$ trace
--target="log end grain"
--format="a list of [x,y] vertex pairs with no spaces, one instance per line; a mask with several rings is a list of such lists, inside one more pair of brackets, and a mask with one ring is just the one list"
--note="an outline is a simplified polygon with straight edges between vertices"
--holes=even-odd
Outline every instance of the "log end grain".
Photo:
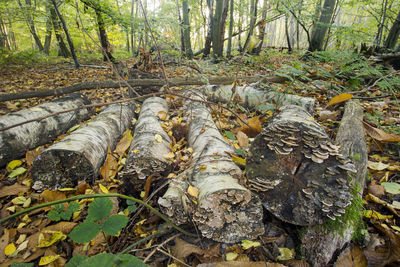
[[193,219],[197,224],[199,229],[204,237],[212,239],[218,242],[231,243],[235,243],[245,239],[255,239],[264,233],[264,227],[262,221],[262,217],[263,210],[259,198],[247,190],[231,189],[215,192],[202,199],[193,215]]
[[85,180],[92,181],[95,176],[92,165],[84,155],[75,151],[59,150],[47,150],[37,157],[35,160],[31,170],[32,177],[34,177],[34,183],[33,188],[38,191],[42,191],[47,188],[57,189],[58,188],[66,188],[75,187],[77,184],[77,177],[84,178]]

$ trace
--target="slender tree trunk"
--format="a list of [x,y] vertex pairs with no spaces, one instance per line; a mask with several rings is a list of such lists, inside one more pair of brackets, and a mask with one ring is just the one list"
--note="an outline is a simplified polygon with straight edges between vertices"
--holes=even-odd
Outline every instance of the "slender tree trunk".
[[[32,15],[32,9],[31,0],[25,0],[26,6],[26,17],[29,30],[31,33],[31,34],[35,41],[36,46],[38,47],[39,51],[43,51],[44,49],[44,48],[38,35],[37,34],[35,24]],[[18,3],[22,10],[24,10],[24,8],[20,0],[18,0]]]
[[248,48],[250,41],[250,39],[253,34],[254,29],[257,16],[257,6],[258,0],[251,0],[250,17],[250,25],[248,34],[244,45],[243,50],[244,52]]
[[[334,23],[339,11],[339,1],[337,5],[336,4],[333,12],[333,15],[331,20],[331,23],[329,24],[334,24]],[[331,35],[332,27],[329,27],[326,39],[323,50],[326,50],[329,43],[329,42]]]
[[76,68],[78,69],[80,66],[75,51],[72,40],[71,39],[65,22],[60,12],[59,11],[55,0],[52,0],[55,10],[61,22],[67,39],[73,59],[74,59],[75,67]]
[[390,49],[394,49],[395,46],[400,34],[400,12],[399,12],[393,24],[385,41],[385,48]]
[[189,9],[188,5],[187,0],[182,0],[183,20],[183,30],[184,36],[185,52],[186,58],[187,56],[190,60],[193,56],[193,54],[191,46],[190,33],[190,28],[189,13]]
[[266,24],[266,18],[267,12],[269,8],[268,0],[264,0],[262,14],[262,16],[260,24],[258,26],[259,31],[259,35],[258,37],[260,41],[259,45],[254,49],[254,52],[258,55],[261,51],[264,41],[265,32]]
[[60,23],[55,9],[53,5],[50,5],[49,8],[52,24],[54,31],[58,44],[59,48],[58,52],[58,56],[63,56],[61,57],[67,58],[71,56],[71,54],[67,47],[65,43],[62,35],[62,31]]
[[181,51],[182,55],[185,51],[185,47],[184,30],[183,23],[181,14],[180,9],[179,0],[176,0],[177,10],[178,17],[178,21],[180,26],[179,29],[180,29],[180,33]]
[[230,58],[231,56],[232,38],[233,30],[233,26],[234,22],[233,19],[234,4],[234,0],[230,0],[230,19],[229,30],[228,37],[227,54],[227,58]]
[[374,41],[375,46],[380,46],[382,38],[384,26],[385,26],[386,14],[387,6],[388,2],[387,0],[383,0],[382,5],[382,10],[381,8],[382,14],[379,22],[377,34]]
[[135,17],[134,19],[133,13],[134,15],[134,6],[135,0],[131,0],[130,21],[131,19],[130,32],[130,37],[131,51],[133,56],[135,54],[135,50],[134,43],[135,42],[134,37],[134,20],[135,20],[137,12],[135,13]]
[[209,56],[211,47],[213,32],[213,25],[214,21],[213,16],[213,10],[214,0],[207,0],[207,3],[209,11],[209,15],[208,28],[207,35],[205,41],[204,51],[203,54],[203,58],[205,58]]
[[219,58],[223,56],[223,40],[221,40],[221,36],[222,28],[225,27],[225,21],[223,21],[224,3],[224,2],[228,0],[216,0],[216,5],[215,12],[213,18],[212,40],[213,46],[213,57],[215,58]]
[[[127,51],[130,52],[130,47],[129,36],[128,32],[129,30],[127,26],[126,28],[124,27],[126,35],[126,43]],[[122,15],[119,4],[118,0],[114,0],[116,1],[116,5],[118,10],[119,15],[122,17]]]
[[286,15],[285,18],[285,32],[288,48],[288,52],[291,53],[292,53],[292,46],[290,40],[288,25],[288,19]]
[[7,28],[3,20],[0,15],[0,48],[5,48],[9,50],[11,50],[11,45],[8,34]]
[[238,51],[242,51],[241,37],[242,29],[242,24],[243,20],[242,19],[243,15],[242,8],[242,1],[239,1],[239,13],[238,30],[239,33],[238,38]]
[[46,33],[44,47],[44,53],[48,55],[49,55],[51,41],[52,33],[52,23],[51,19],[50,8],[48,4],[46,4],[46,12],[47,16],[46,25]]
[[336,2],[336,0],[325,0],[321,14],[317,23],[315,24],[314,29],[311,36],[310,45],[308,50],[312,52],[318,50],[322,50],[322,47],[325,36],[328,29],[331,25],[330,24]]
[[115,60],[111,52],[111,47],[108,38],[107,33],[105,28],[105,24],[101,13],[98,9],[94,9],[96,16],[98,27],[99,33],[103,56],[103,61],[109,61],[114,62]]

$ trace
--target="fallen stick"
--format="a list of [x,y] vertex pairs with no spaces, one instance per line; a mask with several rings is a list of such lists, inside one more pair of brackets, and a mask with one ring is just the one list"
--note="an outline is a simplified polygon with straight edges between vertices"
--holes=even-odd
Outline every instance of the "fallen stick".
[[44,151],[34,160],[31,171],[32,177],[34,182],[33,189],[41,191],[48,188],[54,189],[59,188],[72,187],[76,186],[79,180],[91,181],[97,178],[99,170],[108,152],[108,147],[112,151],[125,130],[130,126],[131,120],[134,116],[135,104],[131,101],[130,103],[119,105],[115,104],[106,108],[101,112],[91,121],[66,137],[59,142],[54,144]]
[[[178,223],[182,223],[186,216],[186,221],[190,215],[204,237],[212,239],[219,242],[232,243],[245,239],[254,239],[264,233],[262,209],[259,199],[239,183],[242,178],[242,172],[226,152],[233,152],[233,147],[226,142],[219,132],[207,107],[202,102],[186,101],[187,108],[186,117],[190,124],[188,135],[188,145],[193,148],[194,152],[191,162],[192,166],[185,171],[176,181],[172,181],[169,188],[163,197],[159,199],[160,206],[174,221],[175,217],[174,212],[178,212]],[[198,188],[198,196],[192,192],[188,195],[188,187]],[[193,205],[193,201],[187,201],[194,196],[197,205]],[[201,101],[201,97],[195,95],[190,97]]]
[[132,187],[141,187],[139,188],[130,188],[129,191],[133,190],[142,190],[147,177],[156,173],[162,174],[167,169],[169,162],[165,156],[170,152],[171,152],[170,147],[171,140],[169,136],[163,129],[160,124],[161,120],[160,117],[165,116],[169,110],[165,99],[158,97],[152,97],[145,100],[142,105],[138,120],[135,126],[135,130],[133,138],[126,161],[124,168],[119,173],[123,179],[124,183]]
[[[8,129],[0,132],[0,166],[4,166],[9,161],[24,155],[27,151],[35,148],[40,145],[46,144],[55,139],[59,135],[64,133],[70,128],[81,121],[89,118],[90,113],[90,109],[83,107],[91,102],[87,99],[79,94],[73,94],[62,98],[27,109],[11,113],[0,117],[0,128],[4,128]],[[32,121],[28,123],[12,128],[8,126],[18,124],[36,118],[63,111],[67,112],[53,116],[40,121]],[[70,109],[74,109],[74,111],[66,111]]]
[[[134,80],[120,81],[113,81],[113,80],[97,82],[85,82],[69,86],[49,90],[37,91],[32,91],[0,95],[0,102],[9,101],[19,99],[25,99],[35,97],[39,97],[56,96],[84,90],[108,88],[115,88],[126,87],[127,82],[131,87],[142,86],[165,86],[165,80],[159,79],[132,79]],[[194,85],[217,84],[231,84],[237,79],[234,77],[216,77],[202,78],[195,78],[190,77],[186,78],[174,78],[167,80],[170,86]],[[280,83],[288,81],[288,79],[277,76],[261,76],[249,77],[239,77],[238,81],[249,83],[253,83],[258,81],[262,78],[269,82],[276,83]]]

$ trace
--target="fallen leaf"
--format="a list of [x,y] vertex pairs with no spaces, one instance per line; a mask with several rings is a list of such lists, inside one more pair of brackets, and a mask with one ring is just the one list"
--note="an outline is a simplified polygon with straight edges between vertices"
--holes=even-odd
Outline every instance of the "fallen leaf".
[[319,112],[319,119],[322,121],[330,120],[332,121],[336,121],[339,113],[339,111],[338,111],[323,110]]
[[162,143],[163,139],[161,135],[159,134],[155,134],[154,140],[155,138],[156,142],[161,143]]
[[258,115],[247,120],[247,123],[248,125],[245,124],[238,128],[238,131],[242,131],[244,133],[249,137],[252,138],[254,137],[261,132],[262,128],[262,123]]
[[353,96],[353,95],[348,93],[345,93],[337,95],[331,99],[328,103],[326,107],[329,107],[346,101],[352,98]]
[[253,247],[258,247],[262,245],[259,242],[247,240],[242,240],[241,245],[244,250],[246,250]]
[[363,252],[357,245],[353,244],[350,245],[352,246],[347,247],[339,256],[339,257],[335,263],[335,266],[343,266],[362,267],[366,267],[368,264],[367,260],[363,253]]
[[247,135],[241,131],[239,131],[236,133],[236,137],[241,148],[242,147],[247,148],[249,144],[249,139]]
[[115,149],[115,153],[119,155],[120,157],[124,155],[124,154],[130,146],[131,143],[133,138],[131,131],[131,130],[128,129],[128,130],[124,132],[123,136],[117,145]]
[[181,239],[177,238],[174,239],[176,245],[171,248],[172,255],[179,259],[184,259],[188,256],[194,253],[197,254],[203,254],[203,250],[200,248]]
[[100,173],[104,180],[105,179],[107,181],[114,178],[118,171],[118,162],[114,155],[111,152],[111,150],[108,146],[108,153],[105,161],[103,165],[100,169]]
[[14,243],[11,243],[7,245],[4,250],[4,254],[7,256],[9,256],[13,254],[16,250],[16,247]]
[[60,241],[65,240],[67,236],[63,233],[64,232],[59,231],[43,230],[39,235],[38,246],[36,247],[41,248],[48,247],[60,240]]
[[384,131],[380,129],[373,127],[368,124],[364,122],[363,121],[364,127],[364,128],[369,136],[370,136],[374,139],[383,142],[400,142],[400,136],[387,133]]
[[243,167],[247,166],[246,165],[246,159],[244,159],[240,157],[234,156],[236,155],[231,155],[233,162],[235,162],[238,166]]
[[15,169],[10,173],[8,177],[11,178],[17,177],[18,176],[26,172],[28,170],[23,167],[18,167],[20,168]]
[[40,266],[46,265],[51,263],[55,261],[59,258],[60,258],[60,255],[51,255],[49,256],[45,256],[40,258],[39,265]]
[[399,194],[400,192],[400,184],[392,182],[385,182],[381,184],[385,189],[387,193],[394,194]]
[[10,162],[9,162],[7,166],[7,171],[10,172],[15,169],[15,168],[20,166],[22,165],[22,161],[20,160],[14,160]]
[[199,189],[190,185],[189,186],[187,190],[187,193],[191,196],[197,198],[198,198],[199,193]]
[[288,248],[279,248],[280,254],[277,258],[277,260],[288,260],[293,259],[294,255],[294,250],[292,250]]
[[385,188],[381,185],[376,184],[375,180],[373,180],[368,187],[368,192],[371,194],[377,196],[375,197],[380,197],[384,195],[385,193]]
[[234,261],[236,258],[237,260],[238,254],[234,252],[229,252],[225,254],[225,257],[226,261]]
[[164,111],[162,110],[158,112],[157,115],[161,121],[162,119],[163,121],[167,119],[167,113]]
[[382,171],[383,170],[389,167],[389,164],[387,164],[380,162],[376,162],[368,161],[368,168],[372,170]]
[[28,191],[29,191],[29,187],[25,186],[16,183],[10,186],[4,186],[0,188],[0,198],[7,196],[17,195],[20,193],[24,193]]
[[51,202],[57,200],[65,199],[66,197],[65,193],[62,192],[57,190],[58,191],[51,191],[47,189],[41,193],[41,197],[47,202]]
[[389,219],[393,217],[393,215],[384,215],[376,211],[370,210],[363,210],[361,215],[367,218],[374,218],[380,220],[384,220]]

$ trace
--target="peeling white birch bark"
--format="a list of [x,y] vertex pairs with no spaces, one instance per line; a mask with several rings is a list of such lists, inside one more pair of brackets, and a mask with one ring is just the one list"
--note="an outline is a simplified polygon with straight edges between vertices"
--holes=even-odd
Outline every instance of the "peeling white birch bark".
[[145,182],[147,177],[156,173],[162,173],[169,167],[169,162],[164,156],[171,152],[170,147],[171,139],[161,126],[161,122],[160,115],[168,113],[168,107],[165,99],[158,97],[152,97],[145,100],[143,104],[136,124],[132,143],[131,144],[124,169],[119,173],[127,183],[133,186],[138,185],[143,185]]
[[[14,128],[0,132],[0,166],[4,166],[8,161],[16,159],[21,156],[23,156],[26,152],[39,146],[50,142],[76,124],[86,119],[90,116],[90,110],[86,109],[81,109],[76,111],[65,113],[50,117],[41,121],[30,122]],[[71,94],[71,95],[46,103],[27,109],[11,113],[0,117],[0,128],[2,128],[29,120],[39,118],[57,112],[64,110],[77,108],[83,105],[90,104],[89,100],[79,94]]]
[[131,121],[134,115],[135,105],[133,102],[125,104],[115,104],[106,108],[101,112],[92,120],[63,139],[59,142],[54,144],[44,151],[34,160],[31,172],[34,183],[33,188],[40,191],[46,188],[56,188],[75,187],[80,180],[92,181],[97,178],[98,172],[106,157],[108,151],[108,147],[113,150],[125,130],[131,125]]
[[[191,101],[186,101],[186,116],[189,123],[188,144],[195,151],[191,162],[192,166],[179,177],[182,182],[173,181],[164,196],[158,200],[164,212],[178,223],[185,222],[185,216],[193,216],[193,220],[204,237],[212,239],[219,242],[232,243],[245,239],[254,239],[265,232],[262,221],[263,213],[260,200],[247,189],[238,183],[242,176],[241,171],[226,152],[233,152],[233,147],[226,142],[219,132],[207,107],[202,103]],[[196,206],[186,195],[188,185],[198,188],[199,192]],[[194,100],[202,97],[190,95]]]

